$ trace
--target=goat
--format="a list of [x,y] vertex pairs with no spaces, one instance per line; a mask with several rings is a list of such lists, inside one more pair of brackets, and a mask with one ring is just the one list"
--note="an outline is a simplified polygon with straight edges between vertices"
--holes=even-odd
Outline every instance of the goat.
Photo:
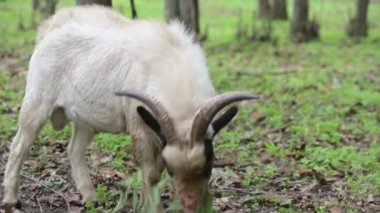
[[[217,95],[210,79],[205,56],[200,46],[179,22],[161,23],[156,21],[130,20],[106,8],[98,6],[85,6],[60,11],[40,26],[35,49],[30,60],[25,94],[19,116],[19,127],[10,147],[10,153],[4,176],[4,203],[11,208],[18,205],[17,195],[20,169],[30,147],[36,139],[39,132],[49,118],[54,129],[60,130],[72,121],[73,132],[68,147],[68,153],[74,181],[82,197],[82,202],[95,201],[96,195],[90,180],[90,174],[85,159],[85,150],[97,132],[126,133],[131,135],[133,143],[133,155],[143,174],[143,187],[144,207],[152,204],[151,189],[160,179],[162,173],[165,168],[172,178],[172,184],[185,212],[196,212],[202,204],[211,174],[214,155],[212,141],[214,137],[237,113],[237,107],[233,106],[215,120],[215,115],[224,107],[234,102],[257,98],[247,92],[231,92]],[[125,96],[130,98],[119,98],[114,95]],[[156,211],[163,210],[160,204]]]

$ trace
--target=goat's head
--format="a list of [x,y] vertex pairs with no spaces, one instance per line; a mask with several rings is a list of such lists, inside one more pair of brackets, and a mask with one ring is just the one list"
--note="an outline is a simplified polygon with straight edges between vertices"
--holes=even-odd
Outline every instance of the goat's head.
[[237,112],[237,107],[232,106],[223,114],[214,120],[215,115],[224,107],[234,102],[244,100],[253,99],[258,98],[246,92],[235,92],[225,93],[212,98],[208,101],[196,113],[192,122],[191,129],[188,130],[190,134],[190,138],[184,138],[177,133],[172,119],[169,113],[157,99],[147,96],[138,92],[121,92],[116,95],[122,95],[134,98],[144,103],[153,113],[152,114],[142,106],[137,107],[137,111],[142,119],[159,137],[162,144],[162,155],[167,171],[172,178],[172,182],[177,195],[180,199],[185,212],[196,212],[204,200],[203,198],[208,188],[208,184],[211,174],[214,156],[212,140],[217,133],[230,122]]

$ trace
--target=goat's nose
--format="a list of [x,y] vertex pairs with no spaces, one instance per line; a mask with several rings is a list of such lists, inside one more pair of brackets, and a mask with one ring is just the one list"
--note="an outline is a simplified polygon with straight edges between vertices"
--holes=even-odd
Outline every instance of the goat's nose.
[[183,208],[189,210],[193,210],[195,213],[199,205],[199,199],[197,197],[193,196],[184,196],[186,197],[182,198],[181,202],[183,206]]

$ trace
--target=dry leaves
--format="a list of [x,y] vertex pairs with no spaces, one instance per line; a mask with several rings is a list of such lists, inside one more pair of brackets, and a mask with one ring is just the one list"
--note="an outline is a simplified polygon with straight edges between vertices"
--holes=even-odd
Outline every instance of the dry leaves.
[[338,207],[333,207],[329,209],[330,211],[330,213],[343,213],[344,212],[342,208]]

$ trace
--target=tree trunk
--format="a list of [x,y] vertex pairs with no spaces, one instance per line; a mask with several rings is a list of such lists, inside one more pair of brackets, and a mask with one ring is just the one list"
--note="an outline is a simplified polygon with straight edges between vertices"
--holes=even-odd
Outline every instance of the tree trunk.
[[42,15],[42,19],[46,19],[53,15],[55,13],[57,2],[58,4],[58,0],[45,0],[44,3],[44,5],[39,5],[39,3],[35,2],[33,3],[33,7],[35,6],[37,7],[38,5],[41,15]]
[[168,22],[169,20],[179,18],[179,5],[178,7],[179,2],[176,0],[165,0],[165,17]]
[[298,42],[303,42],[318,38],[319,36],[319,24],[314,21],[310,22],[308,19],[308,0],[294,0],[294,8],[292,21],[291,26],[291,36],[293,41]]
[[76,0],[76,4],[79,5],[85,5],[96,4],[105,6],[110,7],[112,7],[112,0]]
[[55,14],[56,8],[56,6],[59,0],[32,0],[32,11],[30,20],[30,24],[32,28],[35,28],[37,26],[36,15],[39,13],[41,16],[41,20],[44,20]]
[[132,18],[135,19],[137,18],[137,11],[135,5],[135,1],[134,0],[130,0],[131,11],[132,13]]
[[287,20],[288,17],[287,12],[287,4],[286,0],[274,0],[274,3],[272,9],[272,18],[275,19],[283,20]]
[[30,24],[32,28],[35,28],[37,26],[36,17],[36,13],[38,13],[40,8],[40,0],[33,0],[32,3],[32,12],[30,20]]
[[56,10],[56,6],[58,2],[58,0],[46,0],[46,11],[47,17],[48,17],[54,14]]
[[258,4],[259,10],[259,18],[267,19],[271,18],[271,8],[269,2],[269,0],[259,0],[259,6]]
[[367,15],[369,0],[357,0],[357,9],[356,16],[355,18],[350,20],[347,27],[347,32],[348,36],[353,37],[363,37],[367,36],[368,25],[367,22]]
[[40,0],[33,0],[32,3],[32,10],[35,11],[39,9],[40,7]]
[[198,0],[180,0],[182,1],[174,0],[165,0],[165,17],[167,21],[174,19],[177,19],[183,22],[186,26],[189,29],[197,35],[199,35],[200,30],[199,29],[199,13]]

